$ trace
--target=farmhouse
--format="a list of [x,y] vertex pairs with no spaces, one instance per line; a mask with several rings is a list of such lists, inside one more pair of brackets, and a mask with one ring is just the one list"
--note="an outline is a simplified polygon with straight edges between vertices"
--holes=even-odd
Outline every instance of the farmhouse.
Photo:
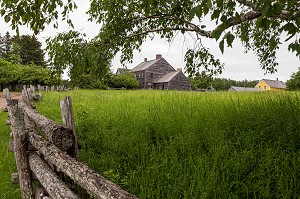
[[250,92],[261,91],[261,89],[257,88],[242,87],[231,86],[228,91],[243,92]]
[[255,88],[259,88],[261,90],[266,91],[264,90],[280,91],[286,89],[286,85],[281,81],[276,80],[262,79],[255,87]]
[[134,68],[129,71],[134,73],[140,85],[140,88],[149,88],[162,89],[185,90],[190,90],[191,86],[187,77],[185,76],[180,68],[176,70],[159,54],[157,54],[156,59],[148,61],[146,57],[142,63],[141,63]]

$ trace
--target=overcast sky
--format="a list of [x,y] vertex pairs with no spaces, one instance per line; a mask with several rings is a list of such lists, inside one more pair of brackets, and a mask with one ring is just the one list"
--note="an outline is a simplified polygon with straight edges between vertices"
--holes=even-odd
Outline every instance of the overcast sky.
[[[264,78],[271,79],[277,79],[284,81],[288,80],[293,72],[296,72],[300,66],[300,60],[293,54],[287,50],[287,45],[281,45],[278,51],[277,56],[279,64],[277,68],[278,72],[274,74],[264,74],[265,72],[260,67],[257,59],[252,52],[245,54],[243,48],[237,39],[234,41],[233,48],[225,48],[225,53],[223,54],[219,51],[218,43],[211,39],[206,39],[202,41],[206,47],[209,47],[210,51],[225,64],[225,68],[222,74],[218,76],[237,80],[259,80]],[[164,40],[157,38],[148,41],[143,44],[141,52],[135,52],[132,64],[127,64],[127,68],[133,68],[144,60],[144,58],[148,58],[148,60],[155,59],[155,54],[162,54],[165,59],[175,68],[184,68],[185,65],[184,60],[184,56],[186,49],[186,45],[183,45],[184,39],[180,36],[178,36],[171,45]],[[89,0],[76,0],[78,8],[71,16],[76,30],[86,33],[91,38],[95,36],[98,32],[100,27],[96,24],[87,21],[88,16],[84,13],[89,9]],[[45,47],[44,39],[50,36],[54,36],[59,32],[69,31],[69,29],[65,22],[59,22],[59,28],[55,29],[50,25],[36,37],[43,43],[43,47]],[[8,31],[13,35],[16,33],[4,22],[3,18],[0,17],[0,32],[2,36]],[[112,70],[116,71],[117,67],[121,67],[119,60],[120,55],[118,53],[112,63],[113,67]],[[26,27],[20,27],[20,35],[29,34],[34,34]]]

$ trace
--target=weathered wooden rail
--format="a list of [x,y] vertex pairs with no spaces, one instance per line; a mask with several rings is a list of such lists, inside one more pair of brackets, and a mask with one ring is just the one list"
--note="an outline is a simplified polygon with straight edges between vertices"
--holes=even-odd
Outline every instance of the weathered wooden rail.
[[[34,95],[34,90],[24,88],[22,92],[22,100],[17,100],[11,99],[8,89],[4,89],[3,93],[7,103],[7,109],[9,113],[9,119],[7,123],[12,129],[10,145],[10,151],[14,151],[17,168],[17,173],[12,174],[12,181],[19,183],[22,196],[22,199],[47,198],[60,199],[58,198],[70,199],[81,198],[70,187],[69,182],[65,182],[66,176],[89,193],[92,197],[104,199],[113,198],[123,199],[132,198],[136,199],[137,197],[125,191],[119,186],[106,179],[83,163],[78,160],[78,145],[75,130],[73,113],[71,99],[68,97],[60,102],[63,120],[63,126],[60,125],[35,111],[30,103]],[[33,187],[33,180],[38,180],[38,186]]]

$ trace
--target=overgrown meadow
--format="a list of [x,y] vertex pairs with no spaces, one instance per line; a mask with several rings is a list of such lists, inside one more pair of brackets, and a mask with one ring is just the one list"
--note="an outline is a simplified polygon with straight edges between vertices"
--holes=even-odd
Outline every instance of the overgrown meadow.
[[[288,92],[230,93],[209,93],[162,91],[72,91],[61,93],[45,93],[43,99],[37,106],[38,111],[61,123],[59,100],[67,95],[72,96],[77,134],[82,145],[80,152],[81,161],[85,162],[104,176],[140,198],[275,198],[297,198],[300,194],[300,131],[300,93]],[[0,135],[8,141],[9,134],[2,135],[2,130]]]
[[15,161],[13,153],[9,152],[8,153],[8,148],[10,137],[10,131],[11,133],[10,127],[6,125],[6,121],[8,117],[8,113],[3,113],[1,109],[0,111],[0,177],[0,198],[3,199],[10,199],[12,198],[16,199],[21,198],[21,194],[17,185],[12,185],[10,180],[11,178],[11,174],[17,171],[15,164]]

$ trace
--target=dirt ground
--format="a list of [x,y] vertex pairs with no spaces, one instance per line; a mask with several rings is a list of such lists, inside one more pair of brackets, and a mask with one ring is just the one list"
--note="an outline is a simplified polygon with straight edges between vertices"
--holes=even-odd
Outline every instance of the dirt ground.
[[[6,106],[6,102],[4,98],[3,99],[3,94],[4,93],[0,92],[0,111],[2,111],[2,108]],[[10,93],[13,100],[14,99],[20,99],[22,95],[22,93],[18,92],[12,92]]]

